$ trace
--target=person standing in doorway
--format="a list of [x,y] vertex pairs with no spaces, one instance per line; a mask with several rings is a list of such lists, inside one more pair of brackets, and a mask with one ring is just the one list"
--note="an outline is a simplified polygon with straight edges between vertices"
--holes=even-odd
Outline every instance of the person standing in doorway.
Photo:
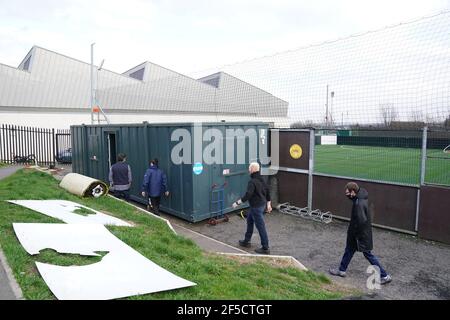
[[345,188],[345,194],[352,202],[351,218],[347,233],[347,238],[345,252],[342,258],[339,268],[330,268],[329,273],[336,276],[345,277],[347,268],[353,256],[356,251],[362,252],[365,258],[369,261],[371,265],[376,266],[380,273],[380,284],[386,284],[392,281],[392,277],[385,270],[381,265],[376,256],[372,254],[373,244],[371,217],[368,208],[368,191],[360,187],[354,182],[348,182]]
[[260,165],[255,162],[250,164],[249,171],[251,179],[248,183],[246,194],[240,199],[239,199],[231,205],[234,209],[244,202],[249,201],[250,209],[247,215],[247,228],[244,240],[239,240],[239,245],[245,247],[250,247],[250,242],[253,232],[254,226],[255,224],[259,233],[261,241],[261,247],[256,249],[255,252],[262,254],[270,254],[269,243],[268,237],[264,221],[264,212],[267,206],[267,213],[272,211],[269,187],[267,186],[260,173]]
[[169,196],[169,193],[167,185],[167,179],[166,175],[158,166],[158,159],[154,158],[156,159],[151,160],[149,168],[146,170],[143,181],[141,195],[148,198],[148,204],[147,209],[157,215],[160,215],[159,211],[161,198],[161,195]]
[[130,191],[132,180],[132,176],[131,167],[126,162],[126,154],[120,152],[117,157],[117,162],[111,166],[109,173],[109,177],[110,187],[112,190],[115,197],[126,199],[124,200],[128,201],[130,196]]

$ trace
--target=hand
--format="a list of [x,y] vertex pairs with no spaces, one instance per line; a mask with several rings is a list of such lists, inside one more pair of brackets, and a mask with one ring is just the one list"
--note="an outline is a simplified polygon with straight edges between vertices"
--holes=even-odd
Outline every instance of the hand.
[[167,197],[170,195],[169,191],[166,191],[165,194],[166,198]]
[[268,213],[272,212],[272,208],[270,203],[268,204],[267,205],[267,211]]
[[143,191],[144,192],[141,192],[142,197],[145,197],[146,195],[147,194]]
[[239,206],[238,205],[235,201],[232,205],[233,209],[235,209]]

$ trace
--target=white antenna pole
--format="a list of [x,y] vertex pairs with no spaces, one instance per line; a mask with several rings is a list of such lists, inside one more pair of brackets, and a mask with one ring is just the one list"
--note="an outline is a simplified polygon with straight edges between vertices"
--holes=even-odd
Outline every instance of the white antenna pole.
[[90,98],[91,118],[91,124],[95,123],[94,122],[94,116],[93,112],[94,106],[94,81],[94,60],[94,47],[95,43],[92,43],[91,46],[91,59],[90,78]]
[[328,127],[329,121],[329,117],[328,104],[329,88],[328,84],[327,83],[326,90],[326,114],[325,119],[326,123],[326,127]]

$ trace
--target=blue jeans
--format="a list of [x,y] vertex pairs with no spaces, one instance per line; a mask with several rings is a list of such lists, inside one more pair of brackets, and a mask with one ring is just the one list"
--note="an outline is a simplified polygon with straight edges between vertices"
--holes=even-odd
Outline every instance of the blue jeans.
[[253,232],[255,224],[261,239],[261,244],[264,249],[269,249],[269,243],[264,221],[263,217],[265,206],[257,208],[251,207],[247,215],[247,230],[245,234],[245,241],[250,242]]
[[[351,248],[346,247],[344,255],[343,255],[339,269],[341,271],[346,271],[349,264],[356,250]],[[375,255],[372,254],[371,251],[366,251],[364,252],[363,253],[364,257],[369,261],[371,265],[378,266],[380,270],[380,276],[383,277],[387,276],[387,273],[383,268]]]

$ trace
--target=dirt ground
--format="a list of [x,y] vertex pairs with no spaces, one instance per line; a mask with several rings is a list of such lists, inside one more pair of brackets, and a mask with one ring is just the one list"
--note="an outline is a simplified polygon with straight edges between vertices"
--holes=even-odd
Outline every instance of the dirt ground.
[[[394,279],[391,283],[374,290],[367,289],[366,283],[369,275],[366,270],[369,265],[361,253],[356,253],[347,271],[347,278],[331,277],[335,281],[343,285],[355,287],[376,299],[450,299],[450,246],[427,241],[411,236],[381,229],[373,228],[374,248],[373,253],[379,257],[381,263]],[[266,215],[266,225],[269,235],[271,254],[278,255],[290,255],[296,258],[309,269],[327,274],[330,266],[338,266],[345,247],[347,222],[335,220],[329,224],[325,224],[289,215],[275,211]],[[237,246],[237,241],[243,238],[247,222],[236,214],[229,215],[231,221],[212,226],[205,221],[194,224],[163,214],[165,218],[195,231],[231,245]],[[243,248],[252,254],[255,248],[260,245],[259,235],[255,229],[251,248]]]

